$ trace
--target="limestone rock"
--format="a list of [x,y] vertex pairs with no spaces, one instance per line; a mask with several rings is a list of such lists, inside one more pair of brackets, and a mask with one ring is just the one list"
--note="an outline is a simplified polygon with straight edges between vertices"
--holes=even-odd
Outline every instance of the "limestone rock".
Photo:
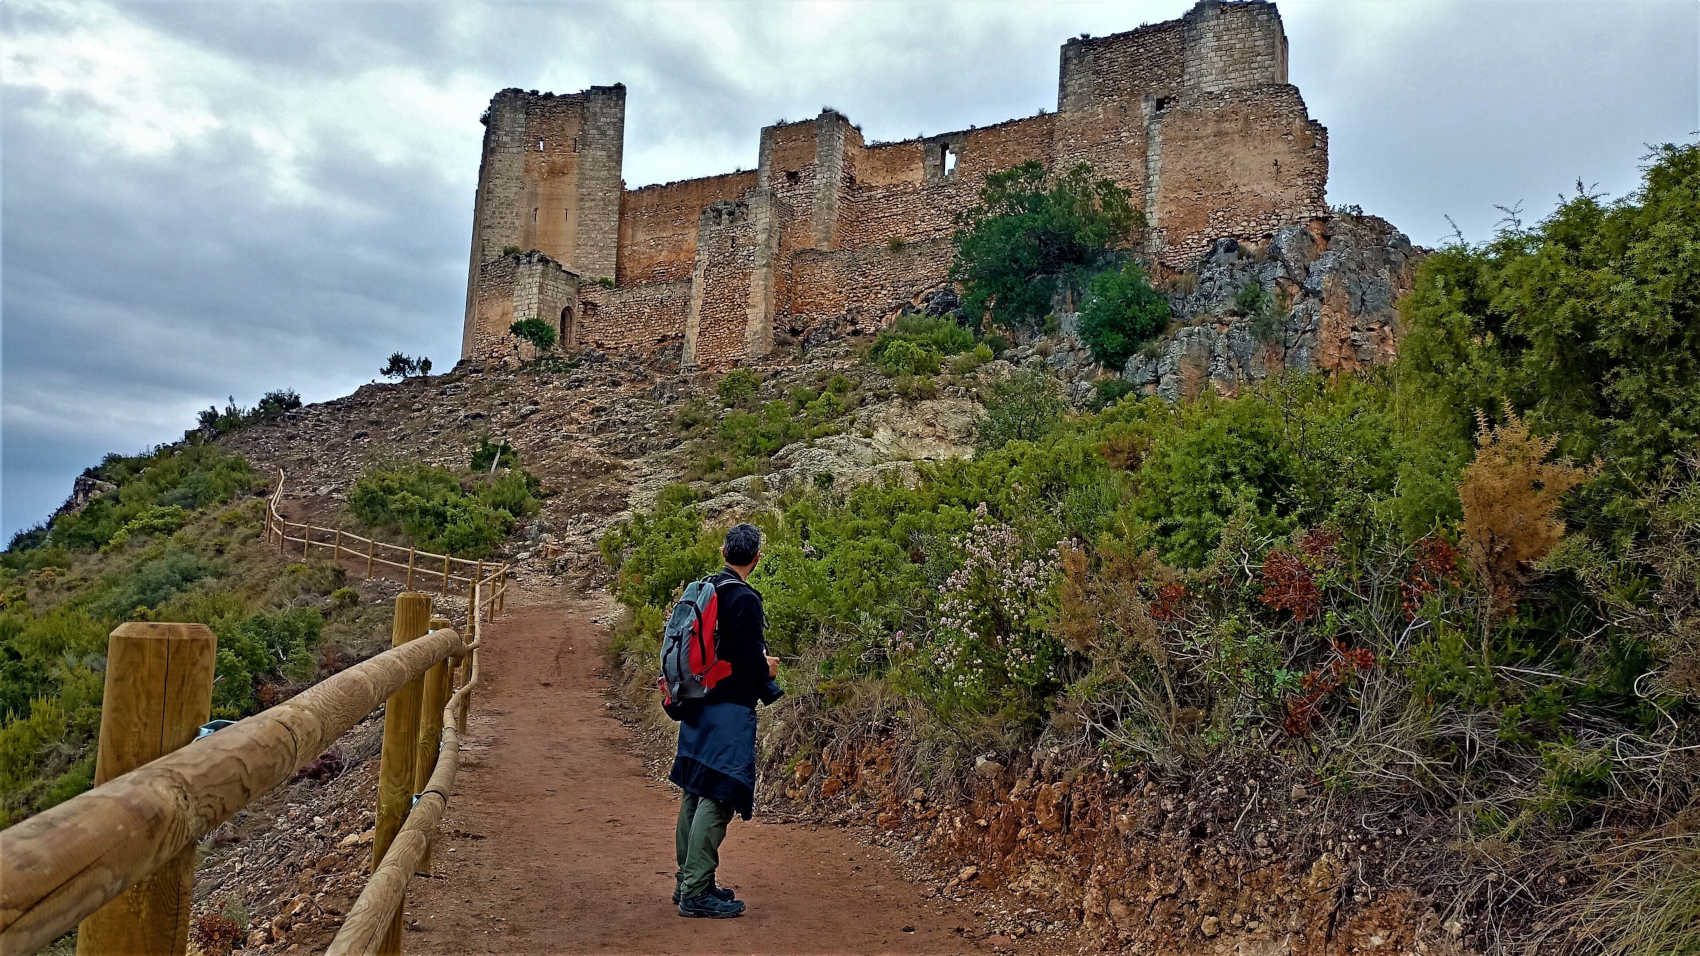
[[[1195,396],[1206,388],[1228,396],[1282,369],[1336,371],[1385,364],[1394,358],[1400,332],[1394,302],[1411,287],[1416,263],[1422,252],[1386,221],[1371,216],[1343,215],[1279,229],[1266,243],[1254,244],[1223,238],[1214,243],[1196,267],[1196,286],[1169,294],[1171,309],[1183,325],[1172,335],[1129,359],[1121,375],[1143,392],[1174,400]],[[1256,285],[1272,311],[1248,316],[1237,304],[1243,289]]]

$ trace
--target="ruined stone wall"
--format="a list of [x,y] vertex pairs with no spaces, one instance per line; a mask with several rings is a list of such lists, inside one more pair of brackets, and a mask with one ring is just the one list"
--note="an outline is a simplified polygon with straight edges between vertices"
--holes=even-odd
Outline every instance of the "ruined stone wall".
[[573,346],[579,317],[578,277],[563,269],[560,264],[537,252],[500,256],[482,264],[476,286],[473,321],[470,326],[472,349],[463,349],[463,356],[478,354],[507,354],[513,349],[509,327],[515,322],[534,318],[543,320],[557,331],[558,341],[569,347]]
[[[504,91],[492,101],[476,208],[463,352],[477,339],[480,265],[506,245],[541,249],[583,278],[585,342],[643,344],[683,333],[686,360],[714,364],[766,352],[776,322],[792,328],[832,312],[876,305],[943,279],[951,255],[943,244],[990,174],[1033,159],[1056,171],[1084,162],[1130,191],[1147,216],[1144,254],[1183,269],[1219,236],[1252,240],[1326,212],[1327,130],[1309,119],[1298,91],[1287,83],[1287,42],[1275,6],[1263,0],[1202,0],[1178,19],[1106,37],[1070,39],[1059,54],[1058,112],[906,141],[869,145],[845,116],[829,108],[813,119],[762,128],[756,170],[625,191],[619,184],[625,88],[597,87],[568,97]],[[590,287],[601,276],[616,282],[618,295]],[[935,251],[937,261],[923,266],[915,257],[921,247]],[[690,283],[689,301],[682,301],[678,283]]]
[[557,263],[541,256],[520,256],[514,282],[513,322],[536,318],[556,329],[558,344],[570,348],[576,335],[578,306],[577,277],[567,272]]
[[1272,2],[1227,3],[1202,3],[1182,18],[1184,55],[1184,68],[1181,93],[1188,98],[1230,90],[1287,83],[1287,44],[1279,15]]
[[688,280],[693,269],[701,209],[717,201],[739,199],[756,184],[757,175],[753,170],[651,186],[625,192],[621,209],[618,272],[613,276],[620,285]]
[[909,243],[896,251],[883,244],[829,251],[801,250],[790,257],[792,279],[784,313],[791,328],[800,330],[858,308],[881,312],[912,298],[916,292],[945,282],[954,251],[947,238]]
[[663,282],[649,282],[610,289],[595,285],[584,285],[579,298],[584,305],[578,345],[602,349],[645,349],[683,336],[685,319],[690,309],[692,281],[688,275],[681,279]]
[[716,202],[701,213],[690,304],[686,323],[683,362],[686,366],[712,366],[726,364],[743,355],[748,318],[752,272],[756,263],[758,239],[748,203],[740,202]]
[[617,256],[620,213],[625,89],[618,84],[569,95],[506,90],[494,95],[486,115],[478,189],[476,193],[463,352],[473,346],[480,266],[511,249],[539,251],[581,275],[613,277]]
[[[843,202],[839,236],[842,247],[899,242],[922,242],[952,234],[957,216],[973,206],[988,174],[1032,159],[1047,163],[1051,149],[1053,116],[1049,114],[980,128],[850,151],[850,166],[858,187]],[[946,156],[955,156],[955,168],[946,174]]]
[[1081,37],[1067,41],[1060,51],[1058,110],[1064,112],[1088,108],[1108,100],[1148,96],[1163,97],[1175,95],[1180,89],[1184,71],[1184,26],[1180,19],[1100,38]]
[[1160,169],[1155,192],[1155,224],[1164,262],[1179,266],[1189,265],[1219,237],[1256,237],[1270,234],[1284,225],[1326,215],[1327,134],[1325,128],[1310,120],[1296,87],[1268,86],[1249,90],[1211,94],[1166,111],[1156,127]]
[[623,84],[610,87],[593,87],[584,94],[587,98],[579,144],[580,170],[577,179],[577,220],[573,256],[562,260],[570,269],[587,278],[616,276],[621,212],[624,189],[622,180],[625,91]]
[[475,288],[473,320],[469,323],[471,348],[463,348],[463,358],[477,354],[488,354],[506,334],[513,321],[515,279],[518,266],[518,257],[505,256],[483,263],[480,268]]

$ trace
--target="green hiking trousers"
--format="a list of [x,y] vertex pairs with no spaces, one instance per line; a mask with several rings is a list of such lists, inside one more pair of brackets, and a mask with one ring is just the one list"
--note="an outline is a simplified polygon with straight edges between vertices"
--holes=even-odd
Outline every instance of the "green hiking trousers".
[[680,887],[681,899],[689,899],[705,892],[713,885],[719,857],[719,849],[735,811],[730,804],[688,793],[683,794],[676,830],[677,879]]

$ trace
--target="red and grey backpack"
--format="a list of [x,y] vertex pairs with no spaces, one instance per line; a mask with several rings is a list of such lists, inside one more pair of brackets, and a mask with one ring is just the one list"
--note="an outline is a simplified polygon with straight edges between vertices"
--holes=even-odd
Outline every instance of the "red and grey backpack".
[[713,576],[688,584],[665,625],[661,648],[661,676],[658,681],[665,711],[676,720],[683,720],[697,703],[732,672],[732,664],[720,657],[718,642],[718,581]]

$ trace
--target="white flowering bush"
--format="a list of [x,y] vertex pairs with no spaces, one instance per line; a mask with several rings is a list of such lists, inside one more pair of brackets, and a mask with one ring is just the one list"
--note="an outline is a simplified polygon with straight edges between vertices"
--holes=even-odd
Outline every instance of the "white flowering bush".
[[893,637],[893,659],[899,663],[912,689],[943,715],[1016,706],[1017,711],[1039,713],[1038,704],[1060,685],[1059,665],[1065,651],[1054,636],[1059,554],[1053,545],[1041,551],[1009,525],[990,520],[984,503],[976,510],[974,526],[951,541],[950,548],[963,562],[945,578],[924,633],[912,636],[900,630]]

